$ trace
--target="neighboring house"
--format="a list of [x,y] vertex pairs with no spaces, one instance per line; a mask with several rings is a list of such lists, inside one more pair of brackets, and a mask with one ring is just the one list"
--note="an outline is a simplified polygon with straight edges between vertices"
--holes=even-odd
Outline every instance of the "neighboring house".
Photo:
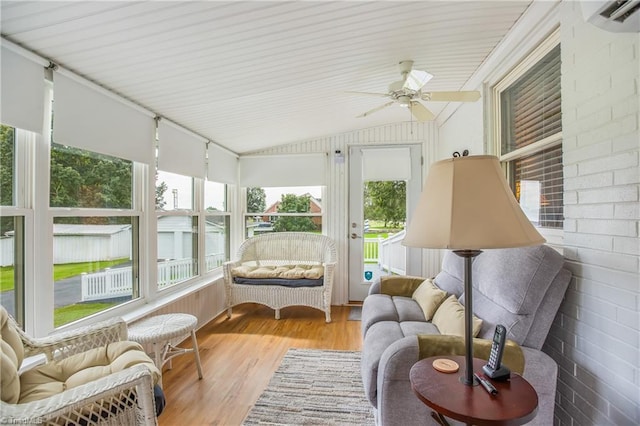
[[[131,259],[132,244],[131,239],[131,225],[54,224],[53,229],[53,244],[54,264],[60,264],[101,261],[125,258]],[[180,216],[164,216],[158,219],[158,260],[191,258],[193,250],[193,228],[190,223],[191,218]],[[225,242],[225,229],[219,224],[207,221],[206,226],[205,246],[210,253],[219,253],[224,252]],[[14,242],[13,231],[9,231],[0,240],[0,266],[10,266],[14,263],[13,252]]]
[[[197,231],[192,223],[191,217],[183,216],[161,216],[158,220],[158,253],[157,260],[183,259],[192,258],[194,251],[194,244],[197,244]],[[205,247],[208,253],[223,253],[226,244],[225,235],[226,229],[218,223],[207,221],[205,225],[206,229],[205,242]]]
[[[132,254],[131,233],[131,225],[61,224],[53,224],[53,264],[62,264],[101,261],[126,258],[130,259]],[[14,264],[13,252],[14,242],[13,231],[9,231],[0,241],[1,258],[0,266],[9,266]]]
[[[263,212],[266,213],[261,218],[263,222],[273,222],[278,216],[270,216],[266,214],[271,213],[278,213],[281,201],[277,201],[271,205]],[[309,213],[315,213],[320,214],[322,211],[322,207],[321,200],[319,200],[308,193],[301,195],[309,197]],[[312,217],[312,220],[316,226],[322,226],[322,219],[319,215],[315,217]]]
[[54,237],[53,242],[54,264],[85,262],[130,258],[132,253],[131,234],[131,225],[107,225],[63,224],[54,224]]

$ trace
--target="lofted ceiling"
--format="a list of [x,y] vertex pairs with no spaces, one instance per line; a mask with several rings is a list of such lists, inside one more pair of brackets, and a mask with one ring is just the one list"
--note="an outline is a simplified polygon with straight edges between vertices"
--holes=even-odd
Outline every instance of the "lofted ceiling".
[[[355,117],[384,103],[387,99],[344,93],[348,91],[386,92],[388,84],[400,79],[398,62],[408,59],[414,60],[414,68],[430,72],[434,77],[424,88],[429,91],[470,90],[464,85],[532,2],[526,1],[321,1],[2,1],[0,29],[3,37],[219,144],[237,153],[245,153],[277,145],[392,123],[412,120],[410,111],[395,105],[363,118]],[[441,102],[424,102],[430,110],[438,115],[446,105]]]

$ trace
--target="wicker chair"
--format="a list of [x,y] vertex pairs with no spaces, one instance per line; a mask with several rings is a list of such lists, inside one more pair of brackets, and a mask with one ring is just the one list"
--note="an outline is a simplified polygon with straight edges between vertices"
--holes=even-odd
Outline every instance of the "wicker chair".
[[[89,425],[157,425],[154,397],[154,384],[161,376],[152,361],[142,350],[139,344],[127,341],[127,324],[119,318],[44,338],[32,338],[24,333],[4,308],[0,307],[0,329],[2,338],[0,349],[2,373],[0,377],[1,392],[0,411],[0,424]],[[30,373],[40,369],[68,374],[70,368],[76,375],[73,380],[82,382],[82,378],[91,378],[83,384],[54,381],[45,384],[48,389],[40,388],[25,397],[25,388],[35,381]],[[97,357],[111,355],[125,347],[113,365],[103,366],[92,361],[83,371],[82,365]],[[19,372],[24,357],[42,354],[46,357],[46,362]],[[61,391],[39,398],[44,394],[58,387]],[[110,373],[102,375],[105,370]]]
[[[337,261],[336,247],[332,239],[323,235],[300,232],[278,232],[253,237],[244,241],[238,251],[238,260],[227,262],[223,265],[227,311],[227,316],[231,317],[233,306],[243,303],[259,303],[270,307],[275,310],[275,318],[280,319],[280,309],[289,306],[308,306],[325,312],[326,322],[331,322],[331,301],[334,273]],[[280,285],[271,285],[269,279],[255,284],[239,284],[234,281],[234,269],[244,265],[272,267],[286,265],[321,265],[323,270],[322,285],[311,287],[307,286],[291,287]]]

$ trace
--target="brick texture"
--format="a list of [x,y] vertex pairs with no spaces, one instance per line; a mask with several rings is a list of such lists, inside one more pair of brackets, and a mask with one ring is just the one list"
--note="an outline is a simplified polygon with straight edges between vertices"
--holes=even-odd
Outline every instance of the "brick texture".
[[564,254],[574,276],[544,348],[559,364],[559,377],[555,419],[557,425],[640,425],[640,240],[639,235],[640,99],[640,36],[636,33],[611,33],[583,21],[579,2],[563,2],[561,12],[563,149],[565,173],[565,203]]

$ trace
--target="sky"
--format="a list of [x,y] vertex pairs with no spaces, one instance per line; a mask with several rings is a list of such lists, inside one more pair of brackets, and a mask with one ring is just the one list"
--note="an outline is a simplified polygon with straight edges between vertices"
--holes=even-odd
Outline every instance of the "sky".
[[296,195],[311,194],[314,198],[321,199],[321,186],[311,187],[300,186],[298,187],[291,187],[269,188],[264,188],[266,196],[266,207],[268,207],[274,203],[280,200],[282,194],[294,194]]
[[[174,204],[174,190],[176,191],[177,201],[177,207],[180,209],[192,209],[191,178],[175,174],[159,171],[158,174],[158,181],[166,183],[168,187],[164,194],[165,210],[171,210]],[[301,195],[309,193],[314,197],[320,199],[322,187],[318,186],[313,187],[301,186],[295,187],[264,188],[266,197],[266,208],[281,199],[281,194],[290,194]],[[204,207],[214,207],[219,210],[223,210],[224,185],[213,182],[206,182]]]

